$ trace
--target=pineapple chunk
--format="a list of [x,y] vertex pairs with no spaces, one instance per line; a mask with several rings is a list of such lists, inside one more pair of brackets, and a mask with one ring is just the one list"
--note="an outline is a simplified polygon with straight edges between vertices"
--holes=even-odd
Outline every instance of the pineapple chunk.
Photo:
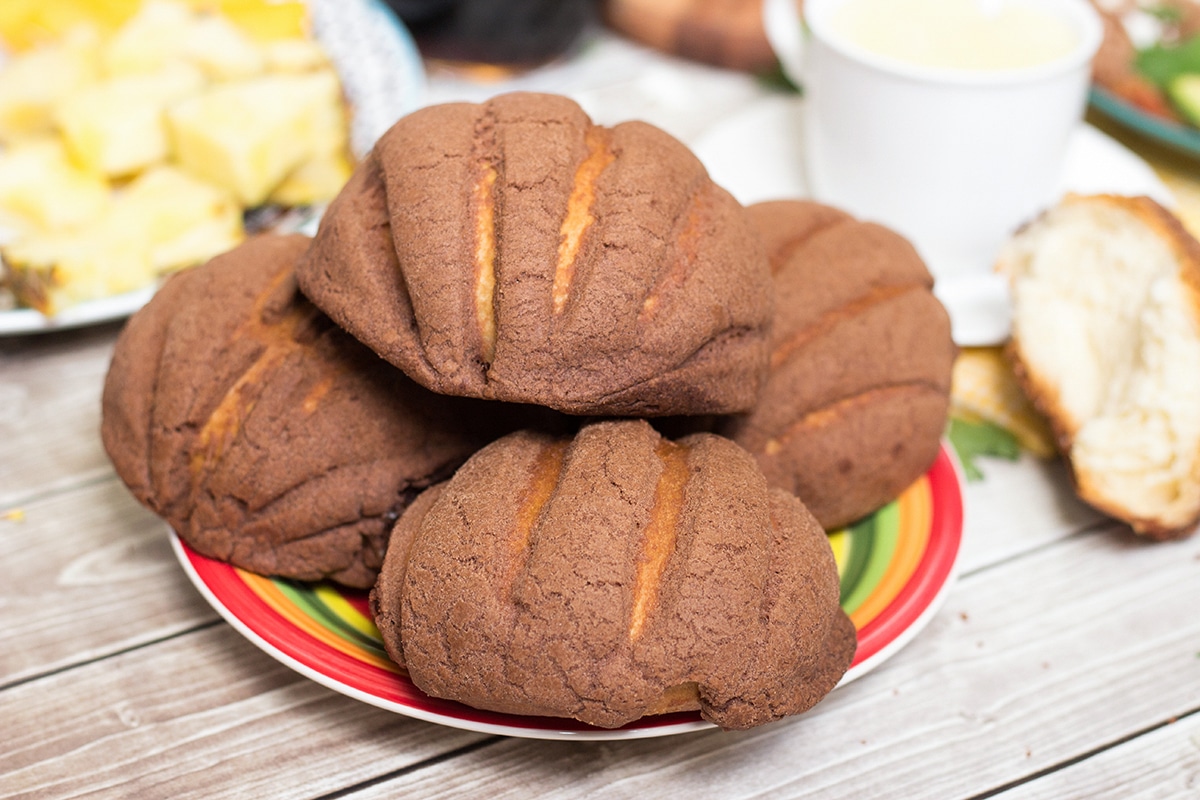
[[220,86],[171,106],[167,112],[167,124],[178,163],[197,176],[227,188],[247,207],[258,206],[287,175],[308,159],[330,146],[330,106],[340,106],[340,89],[335,75],[329,71],[300,75],[270,75]]
[[127,175],[166,159],[169,150],[163,115],[167,104],[198,92],[204,85],[204,78],[197,68],[178,62],[167,64],[157,73],[110,79],[89,87],[71,96],[58,107],[55,117],[72,156],[85,167],[113,176]]
[[[56,40],[81,21],[93,23],[106,32],[114,31],[135,15],[143,4],[143,0],[1,0],[0,5],[0,37],[5,45],[19,52],[39,44]],[[258,42],[305,36],[308,28],[307,8],[303,0],[187,0],[186,6],[197,11],[220,12]]]
[[139,73],[155,72],[165,64],[180,58],[195,14],[186,6],[178,2],[145,2],[140,10],[113,33],[106,42],[102,52],[102,62],[105,72],[113,77]]
[[71,31],[60,43],[35,49],[11,59],[0,73],[0,141],[11,144],[25,139],[47,135],[53,131],[53,108],[66,96],[99,79],[98,36],[92,29],[78,28]]
[[308,72],[330,68],[330,60],[321,46],[316,41],[300,38],[289,38],[262,43],[261,50],[265,56],[267,72],[276,73],[291,73]]
[[184,4],[171,2],[149,2],[110,38],[103,51],[103,66],[109,75],[116,76],[159,71],[165,64],[181,59],[199,66],[210,79],[225,80],[249,77],[261,73],[265,67],[265,57],[253,41],[226,17],[216,14],[203,14],[194,12]]
[[9,271],[9,283],[19,303],[51,316],[74,304],[135,290],[151,284],[155,274],[150,262],[148,250],[143,243],[103,224],[93,224],[68,234],[39,234],[25,237],[0,249]]
[[266,58],[258,46],[245,34],[226,18],[214,15],[201,17],[196,23],[187,41],[187,57],[199,66],[214,80],[232,80],[250,77],[262,73],[266,66]]
[[321,203],[331,200],[341,189],[349,179],[353,166],[345,151],[337,151],[324,155],[318,156],[304,163],[290,174],[270,195],[268,202],[284,206],[301,206]]
[[16,52],[22,52],[35,46],[58,41],[81,23],[92,25],[106,33],[114,29],[132,15],[143,0],[1,0],[0,5],[0,38],[7,47]]
[[[264,41],[302,37],[306,35],[308,28],[308,10],[304,0],[218,0],[216,7],[239,27],[257,40]],[[194,4],[199,3],[211,6],[213,0],[190,0]]]
[[164,273],[200,263],[235,246],[244,238],[241,209],[230,192],[200,180],[174,167],[164,165],[149,169],[125,187],[115,202],[108,223],[115,228],[143,238],[148,248],[151,265],[157,273]]
[[346,105],[342,96],[338,77],[332,69],[310,73],[315,83],[321,87],[320,94],[323,101],[317,105],[313,138],[309,150],[310,157],[320,157],[345,152],[349,147],[348,135],[349,125]]
[[108,182],[102,175],[78,168],[69,159],[60,141],[51,137],[15,146],[0,154],[0,210],[44,230],[56,230],[78,226],[101,216],[108,208],[110,195]]
[[9,282],[20,303],[52,316],[71,305],[139,289],[152,284],[159,275],[204,261],[237,245],[244,237],[240,210],[229,193],[200,181],[175,168],[166,166],[151,169],[123,187],[105,215],[71,231],[26,235],[0,249],[9,270]]

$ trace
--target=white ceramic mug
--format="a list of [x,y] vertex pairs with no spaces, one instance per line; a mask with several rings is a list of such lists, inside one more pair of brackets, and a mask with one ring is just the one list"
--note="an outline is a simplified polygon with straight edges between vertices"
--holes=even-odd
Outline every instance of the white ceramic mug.
[[1067,54],[1037,66],[994,70],[973,70],[926,67],[880,56],[839,36],[830,23],[832,13],[849,0],[805,0],[802,25],[794,0],[765,0],[763,23],[787,75],[804,87],[804,157],[807,185],[814,198],[896,229],[913,241],[938,280],[989,270],[1000,246],[1014,229],[1054,200],[1071,132],[1082,122],[1092,59],[1102,36],[1101,22],[1087,0],[1031,0],[1072,27],[1075,44]]

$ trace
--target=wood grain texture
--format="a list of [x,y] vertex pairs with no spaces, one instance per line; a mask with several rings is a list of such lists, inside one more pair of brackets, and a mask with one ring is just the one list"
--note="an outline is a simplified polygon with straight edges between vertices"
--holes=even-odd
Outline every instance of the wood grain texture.
[[1185,719],[1174,721],[1075,764],[1015,787],[996,796],[1000,800],[1060,800],[1071,796],[1092,800],[1164,800],[1200,797],[1200,713],[1194,713]]
[[985,457],[976,460],[985,477],[982,481],[963,483],[965,512],[964,533],[959,565],[960,572],[968,573],[1053,543],[1072,532],[1104,523],[1105,518],[1077,498],[1071,486],[1065,465],[1056,460],[1042,460],[1024,453],[1017,462]]
[[90,796],[122,798],[313,798],[396,770],[480,740],[483,736],[412,720],[336,694],[269,658],[227,626],[222,625],[128,652],[0,692],[0,719],[4,719],[4,746],[0,751],[0,794],[14,798]]
[[397,796],[456,797],[487,789],[488,796],[573,798],[591,796],[623,798],[766,797],[843,798],[847,797],[966,798],[1046,770],[1200,705],[1200,615],[1200,540],[1163,546],[1134,541],[1125,528],[1114,527],[1077,536],[963,579],[928,629],[884,666],[834,693],[804,717],[742,733],[711,732],[659,740],[591,744],[502,741],[448,762],[410,773],[350,795],[357,800]]
[[100,392],[119,326],[107,325],[98,328],[11,339],[0,338],[0,513],[18,506],[32,496],[45,496],[110,472],[107,459],[99,442]]
[[168,636],[218,618],[191,585],[170,549],[166,524],[139,505],[111,473],[105,480],[37,499],[23,506],[23,519],[0,519],[0,686]]

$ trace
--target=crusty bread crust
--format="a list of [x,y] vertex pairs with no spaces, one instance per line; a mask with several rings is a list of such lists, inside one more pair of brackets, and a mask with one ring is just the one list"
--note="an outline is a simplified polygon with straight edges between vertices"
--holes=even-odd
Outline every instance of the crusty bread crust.
[[747,210],[764,240],[776,290],[770,371],[759,401],[750,413],[729,418],[717,429],[753,453],[770,483],[797,495],[827,530],[839,528],[877,510],[923,474],[936,458],[949,407],[951,371],[957,350],[951,338],[948,314],[931,292],[934,281],[912,245],[890,229],[858,220],[835,208],[808,201],[775,201],[753,205]]
[[572,717],[594,725],[614,728],[649,714],[698,708],[704,717],[725,728],[747,728],[808,709],[835,686],[851,662],[856,644],[856,630],[840,607],[836,565],[825,533],[797,499],[783,491],[769,489],[751,456],[726,439],[702,432],[674,442],[662,438],[642,419],[591,423],[571,440],[520,431],[479,450],[448,482],[423,494],[399,520],[373,598],[377,624],[389,653],[406,667],[415,685],[430,694],[505,713]]
[[630,416],[737,412],[752,406],[765,375],[772,292],[765,254],[740,204],[710,179],[700,161],[681,143],[651,125],[633,120],[610,128],[594,125],[578,105],[565,97],[515,92],[480,104],[456,103],[427,107],[400,120],[382,138],[329,209],[297,274],[303,291],[337,323],[418,382],[438,393],[543,405],[566,413]]
[[444,477],[488,439],[470,432],[464,415],[402,375],[341,330],[297,292],[293,270],[296,260],[309,244],[308,237],[262,235],[200,266],[175,274],[145,307],[131,318],[118,339],[103,391],[101,437],[116,471],[139,501],[163,517],[198,552],[259,573],[305,580],[331,579],[353,587],[371,587],[381,564],[388,531],[401,510],[421,489]]

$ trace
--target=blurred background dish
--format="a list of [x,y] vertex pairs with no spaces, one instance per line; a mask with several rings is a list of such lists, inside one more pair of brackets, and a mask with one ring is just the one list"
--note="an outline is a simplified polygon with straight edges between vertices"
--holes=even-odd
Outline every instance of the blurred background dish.
[[57,0],[45,3],[4,4],[0,28],[8,52],[0,71],[0,207],[3,217],[4,288],[0,290],[0,335],[32,333],[121,319],[141,307],[164,275],[222,252],[256,230],[312,229],[324,204],[340,190],[356,162],[393,121],[423,103],[425,79],[421,58],[407,30],[379,0],[286,0],[203,0],[100,3],[89,0]]
[[1091,0],[1104,21],[1104,38],[1093,63],[1090,105],[1099,113],[1152,142],[1192,157],[1200,155],[1200,5],[1194,0]]

